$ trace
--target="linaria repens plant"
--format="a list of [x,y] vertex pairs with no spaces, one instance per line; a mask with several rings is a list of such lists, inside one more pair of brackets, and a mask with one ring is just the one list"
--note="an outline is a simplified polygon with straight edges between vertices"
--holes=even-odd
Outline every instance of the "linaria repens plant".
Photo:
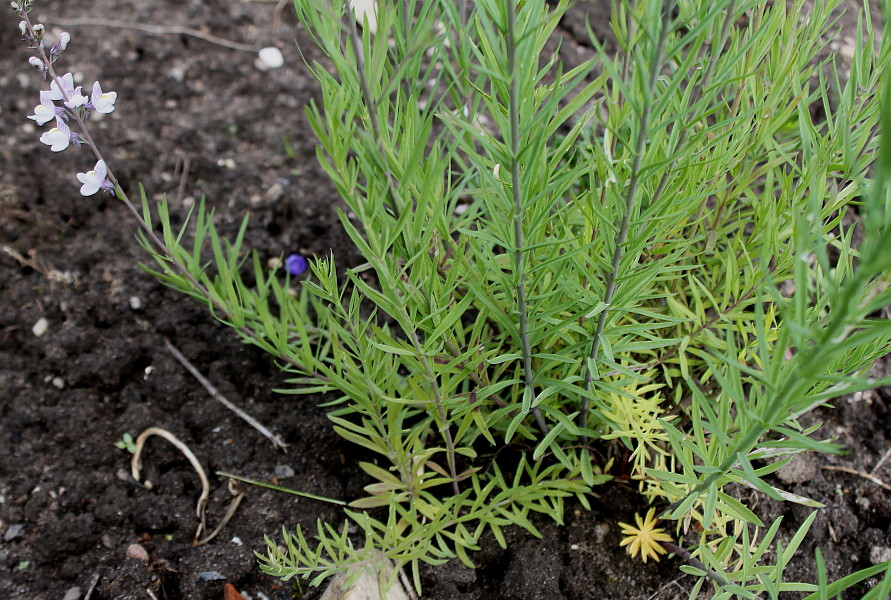
[[83,194],[111,189],[140,221],[142,244],[158,263],[150,271],[167,284],[200,300],[245,340],[270,352],[293,377],[287,393],[333,392],[329,415],[336,432],[375,458],[360,464],[370,483],[344,513],[352,527],[320,522],[314,540],[286,529],[260,560],[265,572],[319,582],[330,575],[387,558],[410,570],[420,590],[419,565],[458,558],[469,567],[482,535],[506,544],[502,528],[513,525],[537,533],[530,514],[540,512],[560,522],[568,498],[587,506],[590,491],[609,482],[614,457],[627,464],[650,511],[623,541],[645,559],[669,550],[687,561],[684,570],[699,576],[690,597],[708,583],[715,598],[777,597],[781,591],[804,591],[823,599],[885,570],[885,580],[865,597],[886,597],[891,583],[890,565],[878,565],[832,583],[788,583],[782,575],[814,519],[814,512],[785,546],[778,543],[779,520],[767,526],[733,491],[747,485],[772,498],[818,507],[819,503],[774,487],[767,477],[800,451],[842,451],[799,418],[839,396],[890,383],[868,377],[869,366],[889,349],[891,322],[879,315],[891,304],[891,213],[886,179],[891,169],[891,142],[879,147],[877,130],[891,131],[891,110],[880,111],[879,80],[891,58],[887,41],[877,45],[869,19],[861,19],[851,71],[842,78],[833,60],[816,58],[835,30],[831,15],[840,2],[709,0],[616,2],[611,18],[619,52],[611,57],[593,36],[594,58],[566,68],[549,42],[568,4],[509,0],[380,2],[357,21],[347,3],[296,0],[298,16],[331,64],[308,64],[321,86],[322,102],[307,109],[322,163],[345,203],[340,220],[366,262],[341,274],[333,256],[315,258],[296,298],[288,293],[289,275],[302,272],[303,262],[289,259],[283,272],[268,272],[257,256],[242,252],[242,232],[232,243],[220,239],[202,203],[192,216],[191,233],[171,229],[166,203],[136,211],[84,129],[89,111],[113,107],[115,97],[95,86],[89,101],[67,76],[58,77],[24,6],[22,32],[38,50],[37,66],[52,81],[31,119],[57,123],[41,140],[59,152],[71,141],[85,141],[100,162],[80,178]]

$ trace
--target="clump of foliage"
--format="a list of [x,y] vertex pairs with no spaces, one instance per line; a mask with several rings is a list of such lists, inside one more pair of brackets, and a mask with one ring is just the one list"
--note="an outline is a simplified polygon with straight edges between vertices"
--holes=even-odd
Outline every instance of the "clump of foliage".
[[774,487],[768,478],[798,452],[842,450],[800,417],[840,396],[890,383],[869,378],[869,367],[890,348],[891,322],[876,315],[891,304],[891,212],[885,179],[891,170],[891,143],[879,145],[878,127],[891,131],[891,112],[879,110],[880,77],[891,59],[888,41],[877,44],[868,18],[861,20],[850,73],[840,78],[832,56],[821,60],[839,1],[676,0],[615,3],[611,22],[619,50],[611,56],[591,34],[594,58],[566,69],[554,46],[554,31],[569,3],[500,0],[380,2],[356,21],[349,4],[296,0],[297,14],[328,60],[308,65],[321,85],[322,103],[308,108],[321,162],[345,202],[340,221],[366,262],[341,274],[332,255],[310,261],[311,274],[291,296],[291,281],[242,253],[242,237],[221,241],[202,205],[193,217],[193,244],[171,228],[165,204],[158,207],[162,232],[152,230],[152,210],[143,197],[144,246],[157,260],[156,276],[204,302],[246,340],[272,353],[292,376],[288,393],[333,393],[329,416],[337,433],[377,458],[360,464],[371,482],[344,512],[357,534],[338,524],[319,523],[314,540],[286,529],[260,560],[264,572],[319,582],[326,577],[387,558],[410,571],[420,589],[418,565],[457,558],[469,566],[484,534],[504,545],[503,527],[519,526],[536,535],[532,512],[561,521],[567,499],[588,506],[588,493],[610,481],[614,457],[625,457],[650,512],[634,526],[622,524],[629,552],[656,560],[668,550],[685,558],[699,579],[690,597],[709,582],[716,598],[777,597],[781,591],[804,591],[823,598],[887,569],[886,578],[867,597],[888,595],[891,567],[879,564],[834,583],[786,583],[782,574],[815,518],[813,513],[785,547],[774,545],[780,523],[765,524],[733,491],[743,485],[772,498],[819,508],[819,503]]
[[[335,392],[329,416],[338,434],[378,457],[360,465],[372,481],[344,513],[359,532],[358,542],[333,524],[319,524],[316,540],[283,530],[284,552],[271,539],[263,570],[284,577],[322,578],[383,556],[410,569],[419,588],[418,565],[458,558],[468,566],[483,534],[505,544],[502,528],[515,524],[537,534],[529,514],[542,512],[560,523],[567,498],[587,505],[587,493],[610,480],[611,456],[628,452],[641,494],[669,521],[701,584],[711,578],[717,598],[815,590],[816,585],[782,582],[782,573],[813,519],[808,519],[789,545],[771,552],[779,521],[768,526],[727,488],[741,483],[774,498],[816,507],[820,504],[776,488],[765,479],[798,452],[842,450],[798,419],[834,398],[885,383],[866,376],[871,363],[888,351],[891,323],[873,316],[889,303],[890,232],[882,162],[876,164],[879,78],[891,57],[885,42],[877,53],[870,22],[862,22],[851,72],[843,83],[831,59],[817,59],[833,29],[835,2],[795,3],[685,1],[618,3],[611,18],[619,53],[610,57],[592,35],[596,57],[566,70],[550,42],[567,4],[486,0],[457,8],[452,2],[381,3],[357,24],[346,6],[297,1],[300,19],[331,63],[308,65],[322,86],[322,101],[307,110],[319,143],[318,157],[346,204],[340,220],[366,262],[340,279],[334,256],[315,259],[296,299],[255,261],[253,288],[239,277],[239,243],[217,255],[215,276],[195,269],[235,327],[256,332],[247,339],[286,359],[295,393]],[[650,517],[641,528],[629,528],[629,548],[652,548],[663,539],[632,539],[654,529]],[[188,282],[167,270],[167,281],[189,292]],[[210,222],[199,215],[198,232],[214,236]],[[200,243],[189,262],[201,266]]]

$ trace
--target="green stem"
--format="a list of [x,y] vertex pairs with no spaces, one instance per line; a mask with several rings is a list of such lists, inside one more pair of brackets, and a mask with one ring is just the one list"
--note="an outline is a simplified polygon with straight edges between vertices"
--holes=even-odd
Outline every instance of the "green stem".
[[382,138],[377,112],[377,105],[371,93],[366,74],[363,48],[361,39],[358,33],[355,15],[349,0],[343,0],[346,7],[346,18],[349,24],[349,36],[354,54],[356,58],[357,70],[360,86],[367,109],[375,142],[378,148],[387,184],[387,197],[394,217],[398,220],[400,213],[400,206],[399,195],[395,181],[390,169]]
[[532,411],[540,430],[545,434],[550,430],[535,403],[536,395],[534,389],[531,349],[528,332],[528,317],[526,295],[524,243],[522,226],[523,222],[523,198],[519,159],[520,150],[519,103],[519,85],[516,62],[516,4],[514,0],[508,0],[507,23],[508,28],[506,41],[508,65],[508,72],[510,76],[509,103],[511,162],[511,177],[513,201],[513,215],[514,245],[513,254],[517,299],[519,311],[519,333],[522,349],[524,380],[526,388],[532,391]]
[[[671,1],[662,8],[662,21],[655,53],[653,57],[646,89],[644,90],[643,107],[638,120],[638,132],[634,152],[634,158],[624,204],[624,211],[612,258],[611,271],[608,277],[603,301],[606,307],[599,315],[589,357],[589,364],[595,364],[599,356],[600,347],[612,301],[616,291],[621,262],[624,252],[624,246],[627,240],[631,216],[640,185],[640,175],[648,131],[649,120],[654,102],[654,92],[661,67],[671,12]],[[591,392],[594,376],[592,369],[588,366],[585,377],[585,385],[588,395],[583,399],[581,423],[583,429],[587,427]]]

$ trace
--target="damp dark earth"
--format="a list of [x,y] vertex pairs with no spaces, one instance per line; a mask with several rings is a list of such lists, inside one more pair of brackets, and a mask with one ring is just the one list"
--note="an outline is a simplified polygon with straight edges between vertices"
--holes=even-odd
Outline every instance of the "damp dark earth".
[[[205,306],[168,290],[139,267],[147,258],[136,242],[136,225],[118,202],[106,196],[80,197],[76,175],[95,163],[86,150],[54,154],[38,141],[39,129],[28,119],[45,83],[28,65],[29,51],[19,38],[17,17],[6,6],[0,12],[0,462],[0,599],[222,599],[226,583],[251,599],[318,598],[322,589],[261,574],[254,553],[265,551],[264,535],[279,536],[283,526],[313,532],[317,520],[343,521],[337,506],[242,483],[243,500],[217,536],[206,544],[193,546],[200,482],[189,461],[167,441],[152,436],[143,451],[144,476],[154,483],[150,491],[132,478],[126,440],[152,427],[168,430],[190,448],[209,476],[208,528],[212,530],[228,510],[233,494],[220,470],[326,497],[352,500],[367,482],[358,467],[356,449],[332,433],[319,397],[278,395],[283,379],[273,361],[214,320]],[[97,80],[118,93],[117,110],[94,124],[93,134],[124,186],[135,195],[141,182],[150,200],[168,196],[174,221],[181,223],[191,206],[205,197],[221,233],[233,237],[246,213],[251,215],[244,242],[265,260],[292,253],[337,256],[340,265],[359,262],[336,218],[339,199],[315,159],[315,143],[302,109],[319,94],[303,60],[322,60],[287,2],[220,0],[151,1],[117,0],[39,1],[32,15],[53,34],[69,30],[73,41],[58,67],[84,84]],[[424,597],[440,599],[541,599],[546,600],[686,598],[694,581],[682,575],[676,557],[645,565],[630,559],[619,545],[619,521],[630,521],[642,506],[633,486],[619,482],[599,488],[590,512],[570,503],[562,526],[539,519],[540,540],[518,530],[507,531],[508,550],[485,538],[473,571],[456,562],[421,569]],[[833,579],[891,558],[891,493],[879,483],[891,481],[889,391],[882,389],[844,399],[811,415],[848,450],[842,456],[802,455],[776,475],[774,485],[825,503],[786,578],[814,582],[814,546],[820,546]],[[583,25],[586,18],[609,49],[609,1],[589,1],[573,7],[560,27],[563,60],[575,65],[593,52]],[[284,452],[213,397],[171,352],[168,341],[226,398],[285,440]],[[786,542],[810,510],[791,504],[778,504],[752,493],[746,500],[764,521],[784,516],[781,539]],[[837,39],[827,41],[842,59],[852,53],[855,12],[842,17]],[[270,45],[282,49],[285,66],[269,70],[257,64],[257,50]],[[849,595],[858,598],[871,584],[867,581]],[[891,367],[886,360],[875,371],[887,375]]]

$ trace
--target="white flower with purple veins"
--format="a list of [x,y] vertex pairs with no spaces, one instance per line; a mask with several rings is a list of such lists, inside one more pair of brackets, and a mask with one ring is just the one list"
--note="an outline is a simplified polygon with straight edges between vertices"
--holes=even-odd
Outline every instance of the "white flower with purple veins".
[[71,133],[69,128],[62,119],[57,117],[56,120],[56,127],[42,134],[40,141],[45,144],[50,146],[50,149],[54,152],[61,152],[69,146],[71,139]]
[[107,179],[107,167],[103,160],[99,160],[96,164],[93,170],[83,173],[78,173],[77,178],[83,184],[79,192],[84,196],[90,196],[95,194],[101,189],[110,190],[114,187]]
[[56,109],[55,105],[49,96],[49,92],[40,91],[41,104],[35,107],[34,111],[34,115],[28,116],[28,118],[34,120],[37,124],[41,126],[48,122],[56,117]]
[[117,96],[117,92],[111,92],[103,93],[100,86],[99,82],[94,82],[91,99],[91,104],[96,112],[107,114],[113,112],[115,108],[114,105]]
[[63,103],[65,106],[72,110],[83,106],[88,102],[88,98],[82,94],[82,87],[78,86],[73,92],[69,94],[69,100]]
[[51,100],[55,101],[66,100],[66,98],[71,98],[75,93],[73,82],[73,77],[71,73],[67,73],[58,79],[61,83],[61,90],[56,80],[51,82],[51,89],[48,93]]

